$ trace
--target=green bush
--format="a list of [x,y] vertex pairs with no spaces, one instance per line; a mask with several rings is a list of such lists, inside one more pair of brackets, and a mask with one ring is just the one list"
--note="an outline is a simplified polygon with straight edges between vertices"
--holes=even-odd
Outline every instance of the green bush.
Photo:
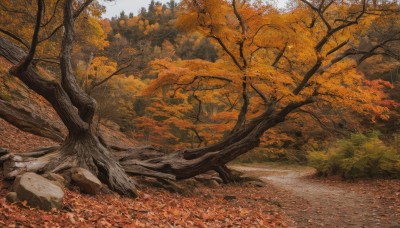
[[365,178],[381,177],[382,178],[400,178],[400,154],[397,153],[395,147],[385,145],[379,138],[379,133],[374,132],[366,135],[362,134],[354,134],[348,139],[340,140],[335,146],[330,148],[326,151],[318,151],[310,152],[308,156],[309,165],[317,169],[317,175],[324,176],[339,175],[346,179]]

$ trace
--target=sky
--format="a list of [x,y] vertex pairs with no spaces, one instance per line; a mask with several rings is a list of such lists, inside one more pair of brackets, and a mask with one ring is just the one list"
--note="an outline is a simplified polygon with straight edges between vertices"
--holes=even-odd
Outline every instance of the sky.
[[[110,18],[114,16],[119,15],[121,11],[125,11],[126,14],[129,14],[131,12],[137,15],[140,9],[143,7],[147,8],[151,1],[152,0],[115,0],[111,3],[103,0],[100,2],[107,7],[106,8],[107,12],[102,16],[105,18]],[[164,3],[169,2],[169,0],[157,0],[160,2]],[[175,1],[178,2],[180,1]]]
[[[113,0],[111,3],[104,0],[99,1],[104,5],[106,6],[106,13],[102,16],[105,18],[111,18],[111,17],[119,15],[121,11],[125,11],[126,16],[127,15],[132,12],[135,15],[137,15],[140,9],[143,7],[147,8],[151,1],[152,0]],[[279,7],[283,7],[287,1],[288,0],[272,0],[270,1],[275,2],[277,3]],[[158,1],[164,3],[169,2],[169,0],[155,0],[156,2]],[[175,2],[179,3],[179,0],[175,0]]]

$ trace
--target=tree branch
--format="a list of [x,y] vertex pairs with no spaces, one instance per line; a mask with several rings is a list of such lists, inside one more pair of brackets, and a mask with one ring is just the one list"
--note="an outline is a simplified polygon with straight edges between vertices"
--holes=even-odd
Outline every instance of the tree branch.
[[[86,0],[78,9],[77,11],[73,13],[73,19],[76,19],[94,0]],[[60,24],[47,36],[43,38],[39,41],[39,43],[43,42],[49,39],[57,33],[63,26],[63,24]]]
[[30,45],[25,41],[21,38],[14,34],[1,28],[0,27],[0,32],[8,36],[14,40],[19,42],[20,43],[29,50],[30,49]]
[[132,66],[132,63],[129,64],[118,69],[102,80],[98,82],[93,81],[92,85],[87,90],[89,94],[90,94],[92,90],[101,85],[107,82],[115,76],[119,74],[124,70]]
[[33,36],[32,35],[32,40],[28,54],[25,58],[23,62],[15,69],[17,73],[21,73],[27,70],[27,69],[31,63],[34,57],[38,43],[38,39],[43,12],[43,4],[44,6],[43,0],[37,0],[37,6],[38,4],[36,20]]
[[280,60],[284,54],[287,48],[288,44],[286,41],[284,48],[279,52],[274,61],[272,65],[274,68],[277,68],[277,66]]
[[96,102],[81,89],[78,84],[74,75],[71,62],[71,58],[72,50],[74,39],[74,29],[73,6],[73,0],[66,0],[64,10],[64,36],[62,41],[61,50],[60,62],[61,70],[61,84],[63,88],[66,92],[74,105],[79,111],[80,116],[82,120],[88,123],[91,121],[94,115],[96,107]]

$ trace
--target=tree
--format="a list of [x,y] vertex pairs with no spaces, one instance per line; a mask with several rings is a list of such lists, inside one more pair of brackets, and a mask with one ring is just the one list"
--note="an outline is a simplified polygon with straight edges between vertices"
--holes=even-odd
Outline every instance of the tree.
[[[192,177],[210,170],[216,170],[225,182],[235,180],[225,164],[259,145],[261,138],[266,131],[291,118],[294,111],[314,105],[329,105],[334,108],[350,105],[356,111],[384,117],[385,108],[371,103],[380,99],[379,94],[367,94],[368,85],[363,83],[363,76],[356,71],[354,61],[347,57],[357,55],[382,54],[375,48],[368,51],[358,50],[352,45],[358,41],[356,28],[368,25],[368,21],[391,14],[393,8],[397,9],[398,5],[388,4],[376,9],[370,6],[366,0],[351,3],[336,1],[312,3],[305,0],[289,13],[281,14],[270,6],[258,2],[213,0],[183,1],[180,23],[185,27],[198,30],[210,37],[223,51],[224,61],[217,63],[223,65],[231,78],[217,75],[197,75],[194,69],[189,82],[185,76],[183,84],[179,80],[182,75],[172,72],[168,75],[179,79],[164,78],[167,84],[181,85],[183,91],[195,91],[200,80],[214,79],[232,84],[234,88],[240,88],[241,101],[237,120],[230,134],[213,145],[199,148],[182,150],[166,155],[155,154],[152,147],[135,148],[112,153],[98,137],[93,126],[93,119],[96,109],[96,102],[79,87],[72,70],[71,57],[74,33],[74,20],[93,1],[85,0],[77,10],[73,12],[73,0],[66,0],[63,9],[64,14],[63,21],[64,32],[61,44],[60,58],[61,82],[46,80],[37,73],[33,61],[39,41],[43,16],[44,0],[37,0],[37,15],[28,54],[8,39],[0,37],[0,54],[15,65],[10,71],[30,88],[47,99],[52,105],[68,129],[69,133],[65,141],[56,152],[37,152],[32,159],[29,155],[11,156],[6,165],[8,177],[12,177],[23,171],[60,172],[76,166],[87,168],[96,175],[113,190],[122,194],[135,195],[134,185],[126,173],[178,180]],[[2,32],[21,44],[20,40],[6,32]],[[138,156],[152,151],[149,156]],[[296,36],[299,32],[304,35]]]
[[[2,55],[15,65],[10,71],[11,74],[17,77],[22,81],[30,88],[48,100],[59,115],[69,132],[67,137],[61,147],[55,152],[50,155],[42,157],[24,167],[26,171],[35,170],[40,170],[43,172],[56,172],[65,170],[72,167],[77,166],[86,168],[95,174],[112,189],[120,193],[135,196],[134,184],[128,176],[127,176],[118,162],[112,159],[108,150],[100,141],[96,135],[93,128],[93,119],[96,107],[96,102],[79,87],[72,70],[71,57],[73,41],[74,41],[74,27],[75,19],[92,1],[90,0],[83,2],[81,6],[74,12],[73,8],[74,0],[66,0],[63,9],[64,17],[63,21],[64,35],[61,43],[60,60],[61,82],[47,80],[40,76],[35,69],[33,62],[37,47],[40,41],[40,31],[43,23],[44,13],[50,11],[49,9],[45,11],[45,4],[43,0],[37,0],[37,6],[35,28],[32,37],[32,41],[27,55],[21,48],[1,37],[0,43]],[[18,175],[19,170],[13,171],[13,168],[18,167],[18,160],[12,159],[8,163],[9,172],[8,177]]]

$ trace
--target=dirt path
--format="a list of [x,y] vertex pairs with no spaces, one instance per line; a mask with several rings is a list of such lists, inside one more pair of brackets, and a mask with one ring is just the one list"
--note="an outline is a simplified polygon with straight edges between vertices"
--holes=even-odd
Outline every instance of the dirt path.
[[255,176],[273,185],[277,192],[277,197],[283,209],[295,222],[294,226],[305,227],[400,227],[400,221],[395,208],[391,208],[382,204],[380,197],[376,197],[366,194],[361,194],[349,188],[341,186],[334,186],[308,177],[313,173],[313,169],[304,168],[256,167],[238,166],[234,166],[234,169],[245,172],[248,176]]

